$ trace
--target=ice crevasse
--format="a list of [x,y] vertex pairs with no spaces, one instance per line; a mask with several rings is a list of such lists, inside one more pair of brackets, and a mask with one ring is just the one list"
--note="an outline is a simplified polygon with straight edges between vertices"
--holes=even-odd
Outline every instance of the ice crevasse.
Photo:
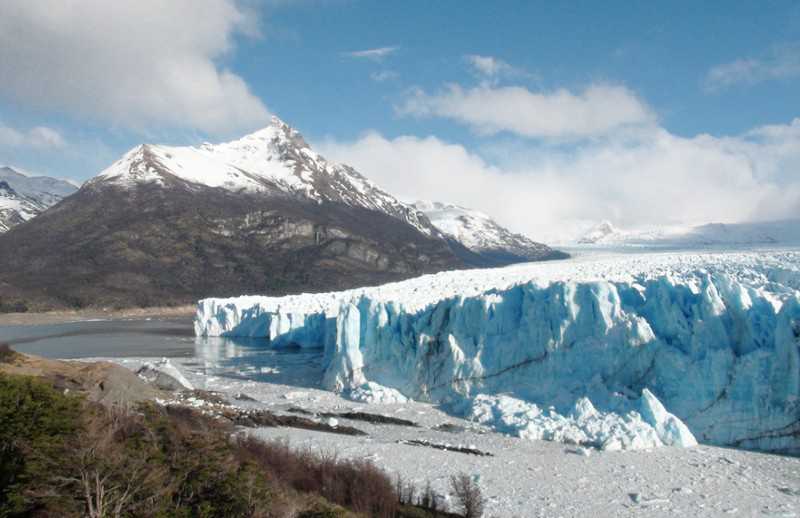
[[792,252],[754,253],[728,254],[656,254],[593,261],[527,265],[488,271],[450,272],[385,286],[331,294],[201,300],[195,327],[200,336],[266,336],[276,348],[288,344],[325,347],[323,387],[345,393],[371,386],[390,388],[412,399],[439,403],[467,417],[523,437],[581,443],[605,449],[644,448],[662,445],[687,446],[699,442],[774,451],[800,452],[800,254]]

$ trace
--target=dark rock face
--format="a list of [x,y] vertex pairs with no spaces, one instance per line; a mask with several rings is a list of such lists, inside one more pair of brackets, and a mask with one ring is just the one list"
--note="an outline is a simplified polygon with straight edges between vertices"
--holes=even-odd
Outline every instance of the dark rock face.
[[381,212],[337,203],[318,203],[279,193],[235,193],[222,189],[186,184],[164,174],[166,186],[146,183],[124,188],[104,182],[92,182],[33,220],[0,236],[0,301],[24,301],[29,307],[146,306],[191,303],[202,297],[250,294],[282,294],[307,291],[328,291],[386,282],[465,265],[442,239],[427,236],[405,222]]

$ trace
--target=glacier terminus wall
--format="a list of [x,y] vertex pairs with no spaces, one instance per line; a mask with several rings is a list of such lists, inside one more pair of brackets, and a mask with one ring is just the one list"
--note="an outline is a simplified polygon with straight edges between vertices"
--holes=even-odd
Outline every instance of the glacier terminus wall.
[[800,254],[790,251],[730,253],[640,254],[601,258],[583,258],[557,263],[534,263],[493,270],[449,272],[378,287],[329,294],[201,300],[197,309],[196,333],[203,336],[256,336],[270,339],[270,346],[324,347],[325,374],[320,383],[328,389],[346,393],[366,387],[385,387],[413,399],[438,403],[466,417],[523,437],[571,442],[607,449],[693,444],[695,437],[699,442],[771,451],[800,452]]

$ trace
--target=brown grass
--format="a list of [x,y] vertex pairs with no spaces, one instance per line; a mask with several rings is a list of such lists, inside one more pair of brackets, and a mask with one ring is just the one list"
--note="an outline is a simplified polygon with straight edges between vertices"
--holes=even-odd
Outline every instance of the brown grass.
[[298,491],[318,494],[330,501],[359,513],[378,518],[383,517],[390,518],[396,516],[399,503],[399,499],[388,476],[371,462],[363,460],[341,460],[334,454],[316,454],[306,451],[294,451],[284,442],[265,442],[246,436],[237,438],[236,446],[239,455],[254,462],[274,479]]

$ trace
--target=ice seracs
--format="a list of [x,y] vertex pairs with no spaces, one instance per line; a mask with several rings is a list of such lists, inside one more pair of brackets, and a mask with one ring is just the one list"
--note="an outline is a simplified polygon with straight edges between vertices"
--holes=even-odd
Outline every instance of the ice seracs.
[[666,410],[659,400],[647,388],[643,389],[638,410],[643,420],[654,428],[660,441],[666,445],[688,447],[696,445],[697,441],[689,429],[680,419],[666,411]]
[[[554,407],[548,418],[587,416],[588,404],[575,405],[586,397],[601,416],[614,415],[611,422],[601,418],[606,428],[623,427],[612,420],[636,411],[645,431],[619,447],[628,447],[649,436],[661,444],[689,445],[694,441],[774,451],[800,452],[800,356],[800,252],[780,252],[700,254],[632,254],[601,259],[587,258],[555,263],[533,263],[492,270],[448,272],[382,286],[344,292],[274,298],[207,299],[200,302],[195,326],[199,335],[264,336],[278,343],[325,347],[323,387],[343,392],[372,383],[397,390],[407,397],[468,410],[475,398],[507,396],[538,409]],[[518,429],[549,430],[553,426],[535,424],[542,412],[531,407],[523,412],[535,426],[521,423]],[[495,423],[503,423],[502,411],[510,400],[498,402],[485,399]]]
[[569,412],[561,414],[553,407],[542,409],[537,405],[502,394],[496,396],[481,394],[472,399],[466,412],[466,418],[490,426],[499,431],[528,439],[555,441],[608,451],[635,449],[647,449],[664,446],[692,447],[697,444],[693,435],[679,419],[666,411],[663,406],[648,389],[644,389],[638,406],[632,401],[627,409],[618,409],[612,412],[599,412],[587,397],[580,397]]

